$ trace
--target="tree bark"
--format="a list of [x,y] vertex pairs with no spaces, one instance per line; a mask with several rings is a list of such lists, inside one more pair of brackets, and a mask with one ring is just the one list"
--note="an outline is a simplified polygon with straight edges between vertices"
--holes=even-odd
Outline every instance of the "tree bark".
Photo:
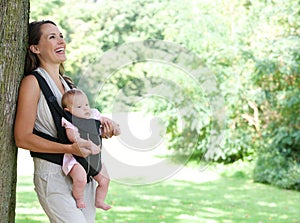
[[16,191],[17,171],[17,148],[15,145],[13,138],[13,125],[15,114],[18,88],[24,69],[24,64],[26,51],[28,22],[29,20],[29,0],[1,0],[0,5],[0,91],[1,95],[0,102],[0,176],[0,223],[15,222]]

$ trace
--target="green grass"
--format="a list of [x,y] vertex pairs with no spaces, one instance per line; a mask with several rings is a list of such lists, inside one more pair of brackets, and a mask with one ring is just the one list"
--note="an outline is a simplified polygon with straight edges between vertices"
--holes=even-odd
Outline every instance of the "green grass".
[[[284,190],[270,186],[252,182],[248,174],[240,170],[234,171],[227,169],[219,172],[219,178],[212,181],[200,183],[177,180],[171,180],[146,186],[130,186],[119,184],[115,182],[111,183],[109,194],[107,198],[107,203],[112,204],[113,208],[107,212],[97,210],[97,217],[96,222],[119,223],[219,223],[240,223],[244,222],[259,223],[265,223],[267,222],[278,223],[300,222],[300,192],[294,191]],[[40,207],[33,189],[32,181],[32,177],[20,176],[18,179],[17,194],[16,223],[44,222],[48,222],[47,218]]]

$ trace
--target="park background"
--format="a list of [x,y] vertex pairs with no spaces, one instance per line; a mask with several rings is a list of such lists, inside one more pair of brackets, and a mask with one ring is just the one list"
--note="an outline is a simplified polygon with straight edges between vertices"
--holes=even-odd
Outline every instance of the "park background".
[[[94,106],[107,115],[115,111],[112,105],[118,99],[119,110],[130,107],[132,112],[143,112],[159,117],[165,127],[166,150],[172,152],[171,161],[183,163],[187,166],[170,180],[145,186],[130,186],[113,181],[108,199],[115,206],[111,211],[104,213],[99,211],[97,222],[272,222],[299,222],[300,158],[300,97],[299,66],[300,56],[300,3],[295,0],[247,0],[239,1],[215,0],[181,1],[177,0],[119,1],[95,1],[81,0],[60,1],[30,0],[30,20],[50,19],[56,22],[63,33],[67,44],[67,61],[65,65],[66,73],[87,92]],[[98,66],[102,55],[110,49],[129,42],[136,42],[145,40],[162,40],[177,44],[196,54],[203,63],[214,75],[218,84],[219,93],[224,99],[225,127],[222,131],[223,139],[218,152],[206,156],[211,132],[214,122],[206,95],[198,85],[193,83],[183,71],[167,64],[146,62],[129,65],[119,70],[105,82]],[[38,204],[33,190],[31,177],[20,174],[18,178],[17,197],[16,222],[48,222]],[[161,77],[180,86],[180,91],[173,91],[186,96],[170,98],[167,102],[156,97],[148,97],[140,103],[132,103],[144,94],[145,79],[153,86],[159,86]],[[178,109],[187,107],[187,101],[193,104],[191,111],[178,117]],[[204,170],[200,171],[204,158],[209,165]],[[181,120],[190,124],[180,128]],[[106,87],[99,95],[99,85]],[[121,92],[124,97],[116,97]]]

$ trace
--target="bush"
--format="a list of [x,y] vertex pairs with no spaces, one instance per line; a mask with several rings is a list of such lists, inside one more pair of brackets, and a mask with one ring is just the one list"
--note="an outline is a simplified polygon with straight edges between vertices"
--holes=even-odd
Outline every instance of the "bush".
[[282,148],[277,148],[273,146],[265,148],[258,158],[254,168],[254,174],[253,172],[254,181],[264,183],[270,184],[281,188],[290,189],[300,190],[300,157],[299,153],[294,151],[291,149]]

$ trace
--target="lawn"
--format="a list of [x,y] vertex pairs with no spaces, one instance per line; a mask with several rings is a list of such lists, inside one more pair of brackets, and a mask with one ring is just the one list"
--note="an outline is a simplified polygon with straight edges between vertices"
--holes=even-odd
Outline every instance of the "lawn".
[[[300,193],[296,191],[283,190],[271,186],[255,183],[242,170],[234,171],[228,169],[224,172],[218,172],[218,177],[207,181],[199,181],[174,179],[146,186],[129,186],[112,181],[107,199],[107,203],[112,204],[113,208],[107,212],[98,210],[96,222],[119,223],[220,223],[240,223],[244,222],[259,223],[265,223],[267,222],[278,223],[300,222]],[[33,189],[32,180],[32,176],[18,176],[17,195],[16,223],[44,222],[48,222],[46,217],[40,207]]]

